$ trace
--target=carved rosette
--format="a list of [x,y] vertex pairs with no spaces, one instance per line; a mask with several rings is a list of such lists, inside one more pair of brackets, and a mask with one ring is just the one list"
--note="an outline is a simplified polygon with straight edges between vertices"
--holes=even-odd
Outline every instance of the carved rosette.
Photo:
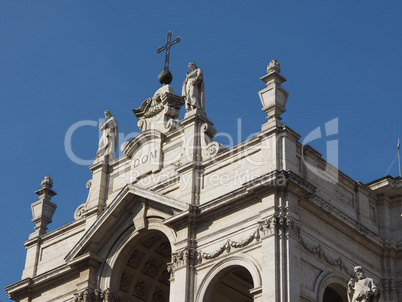
[[118,294],[114,292],[109,288],[102,292],[101,290],[97,289],[94,290],[87,288],[78,293],[74,294],[75,297],[74,302],[121,302],[121,299]]

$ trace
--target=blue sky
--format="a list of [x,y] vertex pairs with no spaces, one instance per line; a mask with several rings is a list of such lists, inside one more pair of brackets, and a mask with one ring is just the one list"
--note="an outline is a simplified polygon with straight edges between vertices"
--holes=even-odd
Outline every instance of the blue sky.
[[[87,199],[86,181],[92,177],[87,166],[77,165],[67,157],[64,146],[64,138],[70,126],[82,120],[98,121],[108,108],[118,120],[120,133],[127,135],[138,131],[136,119],[131,110],[138,107],[160,87],[157,77],[164,65],[164,56],[155,54],[156,49],[164,44],[168,30],[184,39],[172,48],[170,64],[173,75],[172,85],[179,94],[189,61],[194,61],[204,70],[207,114],[219,132],[227,132],[240,142],[258,131],[265,120],[258,94],[265,84],[258,78],[266,74],[266,66],[271,59],[277,59],[287,80],[283,86],[290,94],[283,122],[304,137],[314,129],[338,117],[339,133],[330,138],[315,141],[312,145],[324,154],[327,139],[337,139],[339,143],[339,168],[354,179],[368,182],[383,177],[396,154],[396,145],[402,116],[402,3],[398,1],[187,1],[77,1],[58,0],[14,1],[0,0],[0,99],[3,115],[0,120],[3,138],[0,149],[1,183],[2,256],[0,260],[0,288],[20,280],[25,260],[24,242],[33,230],[30,204],[38,199],[35,192],[46,174],[54,179],[54,190],[59,194],[52,199],[58,206],[49,229],[54,229],[72,221],[75,209]],[[76,155],[84,159],[93,158],[96,153],[99,136],[98,128],[87,126],[74,133],[72,147]],[[238,119],[241,119],[242,134],[237,136]],[[397,177],[398,171],[395,165],[389,174]],[[0,301],[8,301],[7,296],[0,291]]]

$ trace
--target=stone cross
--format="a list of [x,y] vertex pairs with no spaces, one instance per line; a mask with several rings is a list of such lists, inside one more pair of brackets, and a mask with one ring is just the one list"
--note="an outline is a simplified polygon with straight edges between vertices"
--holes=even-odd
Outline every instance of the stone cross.
[[177,37],[174,41],[171,41],[172,33],[169,31],[166,37],[167,38],[167,42],[164,46],[160,47],[157,49],[156,54],[158,54],[165,50],[166,50],[164,71],[165,70],[169,70],[169,64],[170,50],[171,46],[172,46],[180,42],[182,38],[181,37]]

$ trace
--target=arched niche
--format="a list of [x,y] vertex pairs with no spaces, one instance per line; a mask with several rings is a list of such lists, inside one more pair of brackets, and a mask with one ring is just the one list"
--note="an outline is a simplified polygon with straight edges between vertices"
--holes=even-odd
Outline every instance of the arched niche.
[[197,302],[227,302],[231,301],[244,302],[254,301],[255,296],[261,293],[261,278],[259,270],[253,260],[241,255],[239,256],[235,256],[225,259],[218,263],[207,273],[202,282],[198,291],[196,299]]
[[318,278],[316,285],[316,291],[318,294],[318,300],[316,301],[323,302],[348,302],[347,293],[347,285],[348,281],[347,277],[339,274],[333,273],[323,274]]

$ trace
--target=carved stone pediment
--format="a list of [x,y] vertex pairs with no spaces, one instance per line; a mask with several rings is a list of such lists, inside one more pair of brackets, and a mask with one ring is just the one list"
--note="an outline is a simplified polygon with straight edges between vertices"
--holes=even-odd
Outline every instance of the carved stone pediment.
[[138,120],[138,127],[143,131],[153,129],[165,133],[180,127],[180,122],[176,119],[179,115],[181,107],[184,105],[184,98],[174,94],[173,88],[169,85],[165,85],[157,90],[153,97],[146,99],[138,109],[132,109]]
[[94,252],[102,261],[106,255],[107,249],[104,249],[105,246],[112,243],[114,239],[120,236],[125,232],[128,225],[133,225],[137,230],[146,227],[147,211],[151,209],[157,210],[159,214],[166,218],[188,209],[188,204],[147,190],[133,185],[126,185],[119,193],[109,204],[91,227],[87,231],[85,235],[76,244],[69,252],[65,258],[66,262],[71,264],[85,254],[90,250]]

